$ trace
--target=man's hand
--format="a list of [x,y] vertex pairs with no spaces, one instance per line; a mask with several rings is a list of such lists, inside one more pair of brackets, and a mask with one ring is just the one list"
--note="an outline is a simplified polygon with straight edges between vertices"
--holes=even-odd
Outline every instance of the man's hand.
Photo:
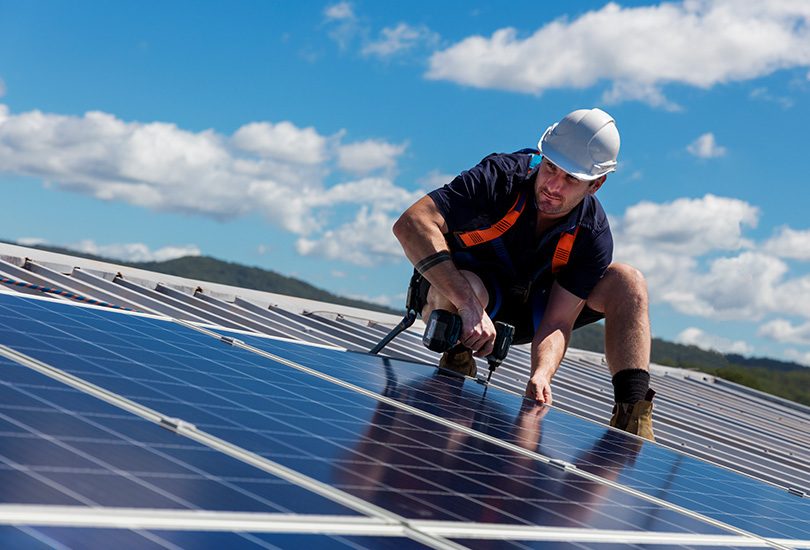
[[531,377],[527,385],[525,396],[540,403],[548,405],[552,405],[552,394],[550,382],[550,378],[540,371],[538,369]]
[[493,350],[496,334],[496,330],[492,321],[482,307],[459,308],[458,313],[462,320],[462,333],[460,341],[465,347],[472,350],[475,356],[480,357],[485,357],[491,354]]

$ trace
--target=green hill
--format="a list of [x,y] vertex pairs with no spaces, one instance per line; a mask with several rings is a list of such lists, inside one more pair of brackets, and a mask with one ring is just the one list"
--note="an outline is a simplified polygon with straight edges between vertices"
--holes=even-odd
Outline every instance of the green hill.
[[282,275],[275,272],[256,267],[249,267],[204,256],[192,256],[161,262],[128,263],[136,268],[200,280],[292,296],[388,313],[398,314],[402,311],[364,301],[347,298],[336,295],[300,280]]

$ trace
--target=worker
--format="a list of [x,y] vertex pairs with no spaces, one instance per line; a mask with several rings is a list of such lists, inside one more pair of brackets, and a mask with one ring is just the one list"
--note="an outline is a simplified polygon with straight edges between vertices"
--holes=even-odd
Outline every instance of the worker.
[[612,262],[613,241],[606,214],[594,194],[604,185],[608,174],[616,169],[620,140],[616,123],[608,113],[596,108],[575,110],[543,132],[536,149],[526,149],[510,154],[491,154],[446,185],[427,194],[406,210],[392,229],[420,278],[418,292],[423,298],[422,318],[427,319],[433,310],[442,309],[458,315],[463,323],[459,344],[442,355],[439,366],[475,377],[476,368],[473,356],[484,357],[492,352],[496,319],[515,326],[515,343],[531,343],[531,365],[526,397],[552,405],[551,382],[565,354],[573,329],[605,319],[605,353],[613,384],[615,401],[610,425],[653,441],[652,400],[655,393],[649,386],[650,329],[646,283],[642,274],[630,265]]

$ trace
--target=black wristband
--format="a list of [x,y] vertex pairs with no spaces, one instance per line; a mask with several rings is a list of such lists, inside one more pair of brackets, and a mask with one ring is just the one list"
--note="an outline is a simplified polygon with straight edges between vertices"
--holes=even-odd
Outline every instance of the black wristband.
[[424,258],[414,266],[417,272],[423,274],[431,268],[440,263],[451,260],[451,254],[445,250],[443,251],[439,251]]

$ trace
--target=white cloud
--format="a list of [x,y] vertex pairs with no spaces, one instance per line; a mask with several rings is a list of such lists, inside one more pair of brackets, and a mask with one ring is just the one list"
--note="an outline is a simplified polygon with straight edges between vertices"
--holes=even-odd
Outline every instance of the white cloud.
[[700,328],[690,327],[681,332],[676,338],[676,342],[686,345],[693,345],[705,350],[713,350],[722,353],[750,354],[755,350],[752,346],[746,342],[741,340],[731,340],[720,336],[707,333]]
[[810,345],[810,321],[801,325],[793,325],[790,321],[783,319],[775,319],[761,326],[757,334],[763,336],[778,342],[806,345]]
[[347,49],[352,42],[360,35],[364,34],[368,31],[360,23],[354,11],[353,5],[349,2],[344,1],[326,7],[323,12],[324,18],[329,27],[329,35],[338,45],[343,50]]
[[403,209],[415,200],[413,193],[398,187],[388,178],[375,178],[326,186],[323,181],[336,164],[356,174],[382,169],[390,174],[395,172],[397,159],[407,147],[378,140],[343,143],[344,130],[332,136],[321,135],[315,128],[300,128],[289,122],[256,122],[247,124],[229,136],[210,130],[191,132],[168,123],[125,122],[108,113],[90,112],[82,116],[68,116],[31,111],[12,115],[5,105],[0,105],[0,172],[37,177],[55,187],[92,196],[101,200],[124,202],[158,211],[179,212],[225,220],[258,212],[269,221],[298,235],[311,235],[323,230],[328,219],[328,210],[337,205],[370,206],[373,211],[386,213],[395,209]]
[[687,278],[679,280],[679,285],[666,289],[661,289],[662,298],[683,313],[720,319],[734,319],[755,320],[770,312],[779,311],[782,304],[777,305],[777,294],[784,283],[788,268],[781,260],[754,252],[746,252],[735,257],[727,257],[714,260],[710,263],[708,271],[690,273]]
[[347,262],[362,266],[370,266],[389,261],[395,261],[404,258],[404,254],[391,229],[395,219],[383,211],[371,211],[365,206],[360,209],[354,220],[336,229],[326,231],[320,239],[301,238],[295,243],[299,254],[317,256]]
[[[790,278],[788,265],[771,251],[775,245],[758,246],[743,236],[743,228],[757,226],[760,211],[745,201],[707,195],[700,199],[682,199],[662,204],[643,202],[628,208],[623,216],[611,219],[616,247],[614,260],[633,264],[646,275],[652,302],[666,302],[681,313],[717,319],[757,320],[768,314],[794,315],[810,320],[810,276]],[[780,254],[798,256],[805,237],[801,231],[780,241],[784,246]]]
[[529,36],[522,37],[515,28],[500,28],[489,37],[471,36],[431,56],[426,78],[447,80],[470,86],[537,94],[549,89],[590,87],[602,82],[610,83],[605,99],[614,100],[631,99],[669,108],[674,106],[663,96],[662,87],[672,82],[706,89],[722,83],[750,80],[787,68],[802,68],[810,65],[810,3],[801,1],[763,2],[742,2],[738,0],[686,0],[680,3],[664,2],[654,6],[624,7],[611,3],[570,20],[562,18],[545,24]]
[[810,261],[810,229],[804,230],[795,230],[784,226],[779,228],[778,233],[762,245],[762,250],[782,258]]
[[326,152],[327,138],[321,135],[313,128],[299,128],[289,122],[284,121],[277,124],[273,124],[266,122],[258,122],[245,125],[238,129],[233,136],[232,142],[236,147],[248,152],[255,153],[260,156],[287,162],[302,164],[322,164],[326,158]]
[[202,251],[195,245],[176,245],[166,246],[153,250],[143,243],[128,243],[98,244],[92,240],[83,240],[76,243],[66,245],[66,248],[93,255],[130,262],[159,262],[189,256],[199,256]]
[[810,352],[803,352],[793,349],[787,349],[784,353],[785,357],[790,360],[794,361],[805,366],[810,367]]
[[359,174],[365,174],[380,169],[392,170],[396,165],[397,159],[407,149],[407,144],[393,144],[377,140],[367,140],[338,147],[338,164],[340,168],[349,172]]
[[421,46],[430,47],[435,47],[440,39],[439,35],[423,25],[413,26],[401,22],[394,27],[386,27],[381,30],[379,38],[366,44],[361,51],[362,55],[386,58]]
[[[130,262],[164,261],[187,256],[198,256],[202,253],[197,245],[169,245],[153,250],[144,243],[123,243],[99,244],[92,240],[87,239],[78,242],[66,244],[56,244],[56,246],[88,254]],[[44,239],[38,238],[17,238],[17,243],[23,246],[32,246],[53,244]]]
[[323,192],[320,196],[311,199],[311,203],[315,206],[325,205],[373,203],[376,209],[383,211],[401,212],[424,194],[421,190],[409,191],[396,186],[387,178],[365,178],[359,180],[336,185]]
[[349,2],[341,2],[326,7],[324,10],[324,17],[328,20],[341,20],[354,19],[355,17],[352,4]]
[[749,95],[750,98],[772,103],[774,103],[780,106],[784,109],[792,108],[795,102],[791,98],[772,94],[766,87],[758,87],[751,91]]
[[615,104],[627,101],[637,101],[672,112],[682,111],[683,107],[665,97],[664,93],[656,85],[648,83],[641,83],[633,81],[622,81],[613,83],[610,89],[604,92],[602,99],[608,104]]
[[742,231],[743,226],[756,227],[759,217],[759,209],[743,201],[708,194],[698,199],[682,198],[669,203],[641,202],[628,208],[622,218],[612,222],[616,236],[617,246],[642,243],[647,247],[659,252],[676,253],[692,256],[699,256],[713,250],[735,250],[751,247],[751,242],[743,238]]
[[400,294],[390,295],[378,295],[374,296],[357,294],[348,294],[349,297],[355,299],[390,307],[395,307],[404,305],[405,295],[401,293]]
[[47,244],[47,240],[42,238],[36,237],[24,237],[16,240],[16,243],[22,246],[37,246]]
[[689,153],[699,158],[707,159],[720,157],[725,155],[727,151],[725,147],[721,146],[716,143],[716,139],[713,133],[709,132],[710,133],[704,133],[691,143],[686,148]]

